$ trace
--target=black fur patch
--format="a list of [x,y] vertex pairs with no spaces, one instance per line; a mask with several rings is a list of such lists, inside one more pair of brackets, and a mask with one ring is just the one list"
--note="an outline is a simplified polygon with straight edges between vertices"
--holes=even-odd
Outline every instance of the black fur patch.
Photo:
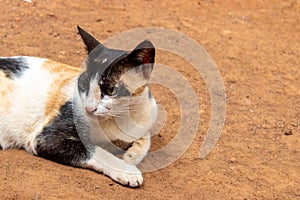
[[117,91],[116,94],[117,92],[117,97],[131,96],[130,95],[130,93],[127,88],[125,84],[120,84],[118,88],[117,87]]
[[90,158],[91,154],[89,153],[78,135],[73,118],[72,102],[68,102],[60,108],[60,114],[53,119],[43,130],[42,133],[37,136],[37,144],[36,151],[39,156],[59,163],[78,166],[81,162]]
[[11,78],[14,76],[18,76],[17,77],[21,76],[24,71],[29,68],[23,57],[19,57],[15,58],[0,58],[0,70],[2,70],[6,75],[6,77]]
[[[109,49],[102,45],[98,45],[92,52],[88,54],[88,56],[86,60],[87,70],[81,74],[78,80],[78,88],[80,93],[83,94],[85,93],[87,95],[89,91],[90,87],[90,82],[97,74],[99,78],[100,77],[106,76],[105,71],[109,71],[110,69],[111,64],[115,62],[121,57],[123,57],[126,53],[125,51]],[[104,63],[103,60],[107,60]]]

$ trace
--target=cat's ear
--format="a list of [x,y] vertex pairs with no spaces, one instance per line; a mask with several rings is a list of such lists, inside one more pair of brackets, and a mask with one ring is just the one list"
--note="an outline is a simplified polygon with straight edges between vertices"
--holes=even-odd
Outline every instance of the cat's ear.
[[155,57],[155,48],[153,44],[150,41],[146,40],[137,45],[137,46],[129,55],[129,59],[133,61],[134,61],[136,67],[139,67],[143,74],[144,78],[149,79],[150,77],[151,71],[152,73]]
[[101,43],[95,39],[92,35],[87,32],[78,25],[77,26],[78,32],[80,35],[86,46],[86,49],[88,52],[89,53],[96,47]]

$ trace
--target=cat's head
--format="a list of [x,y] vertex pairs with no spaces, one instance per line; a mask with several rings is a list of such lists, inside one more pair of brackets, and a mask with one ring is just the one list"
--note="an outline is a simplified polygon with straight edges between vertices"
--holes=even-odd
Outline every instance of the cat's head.
[[88,55],[84,65],[85,65],[85,71],[80,76],[78,80],[78,89],[84,108],[84,112],[91,116],[112,117],[117,116],[122,117],[123,112],[126,113],[131,110],[137,110],[152,97],[148,85],[150,76],[153,69],[155,54],[155,49],[152,43],[146,40],[137,45],[135,49],[130,52],[119,50],[109,49],[99,42],[91,35],[78,26],[78,30],[85,44]]

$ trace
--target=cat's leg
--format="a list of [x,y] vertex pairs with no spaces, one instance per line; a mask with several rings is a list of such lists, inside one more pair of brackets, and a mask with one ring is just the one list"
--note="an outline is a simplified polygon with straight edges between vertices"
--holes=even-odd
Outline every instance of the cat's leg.
[[149,132],[145,137],[139,139],[134,142],[133,143],[131,147],[124,153],[123,158],[124,161],[129,164],[136,165],[140,163],[146,155],[149,150],[151,141],[150,134]]
[[135,187],[140,186],[143,182],[143,178],[141,173],[137,167],[133,165],[126,163],[125,161],[118,158],[113,155],[100,147],[96,147],[94,152],[92,154],[91,158],[90,158],[84,162],[83,163],[84,167],[92,169],[101,172],[106,175],[110,177],[114,180],[124,185],[130,186],[131,187]]
[[79,137],[66,133],[52,132],[51,134],[44,132],[37,136],[37,145],[35,150],[38,156],[60,163],[69,165],[77,167],[88,168],[104,174],[110,177],[115,181],[128,186],[132,187],[136,187],[141,185],[143,181],[142,175],[136,166],[129,164],[103,149],[99,147],[94,146],[87,149],[82,142]]

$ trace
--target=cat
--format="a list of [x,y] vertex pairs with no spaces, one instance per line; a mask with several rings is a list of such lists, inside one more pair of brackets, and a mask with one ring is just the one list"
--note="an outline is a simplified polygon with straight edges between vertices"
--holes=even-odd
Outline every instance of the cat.
[[149,82],[150,76],[153,69],[155,57],[155,48],[151,42],[147,40],[143,41],[131,52],[120,50],[111,49],[103,45],[89,33],[77,25],[79,34],[86,46],[87,56],[82,69],[70,66],[47,59],[23,56],[13,57],[0,57],[0,149],[16,148],[24,149],[30,153],[62,164],[91,169],[104,174],[120,184],[131,187],[137,187],[143,184],[143,178],[140,170],[136,167],[143,159],[149,150],[151,137],[149,130],[156,120],[157,112],[156,102],[150,91]]

